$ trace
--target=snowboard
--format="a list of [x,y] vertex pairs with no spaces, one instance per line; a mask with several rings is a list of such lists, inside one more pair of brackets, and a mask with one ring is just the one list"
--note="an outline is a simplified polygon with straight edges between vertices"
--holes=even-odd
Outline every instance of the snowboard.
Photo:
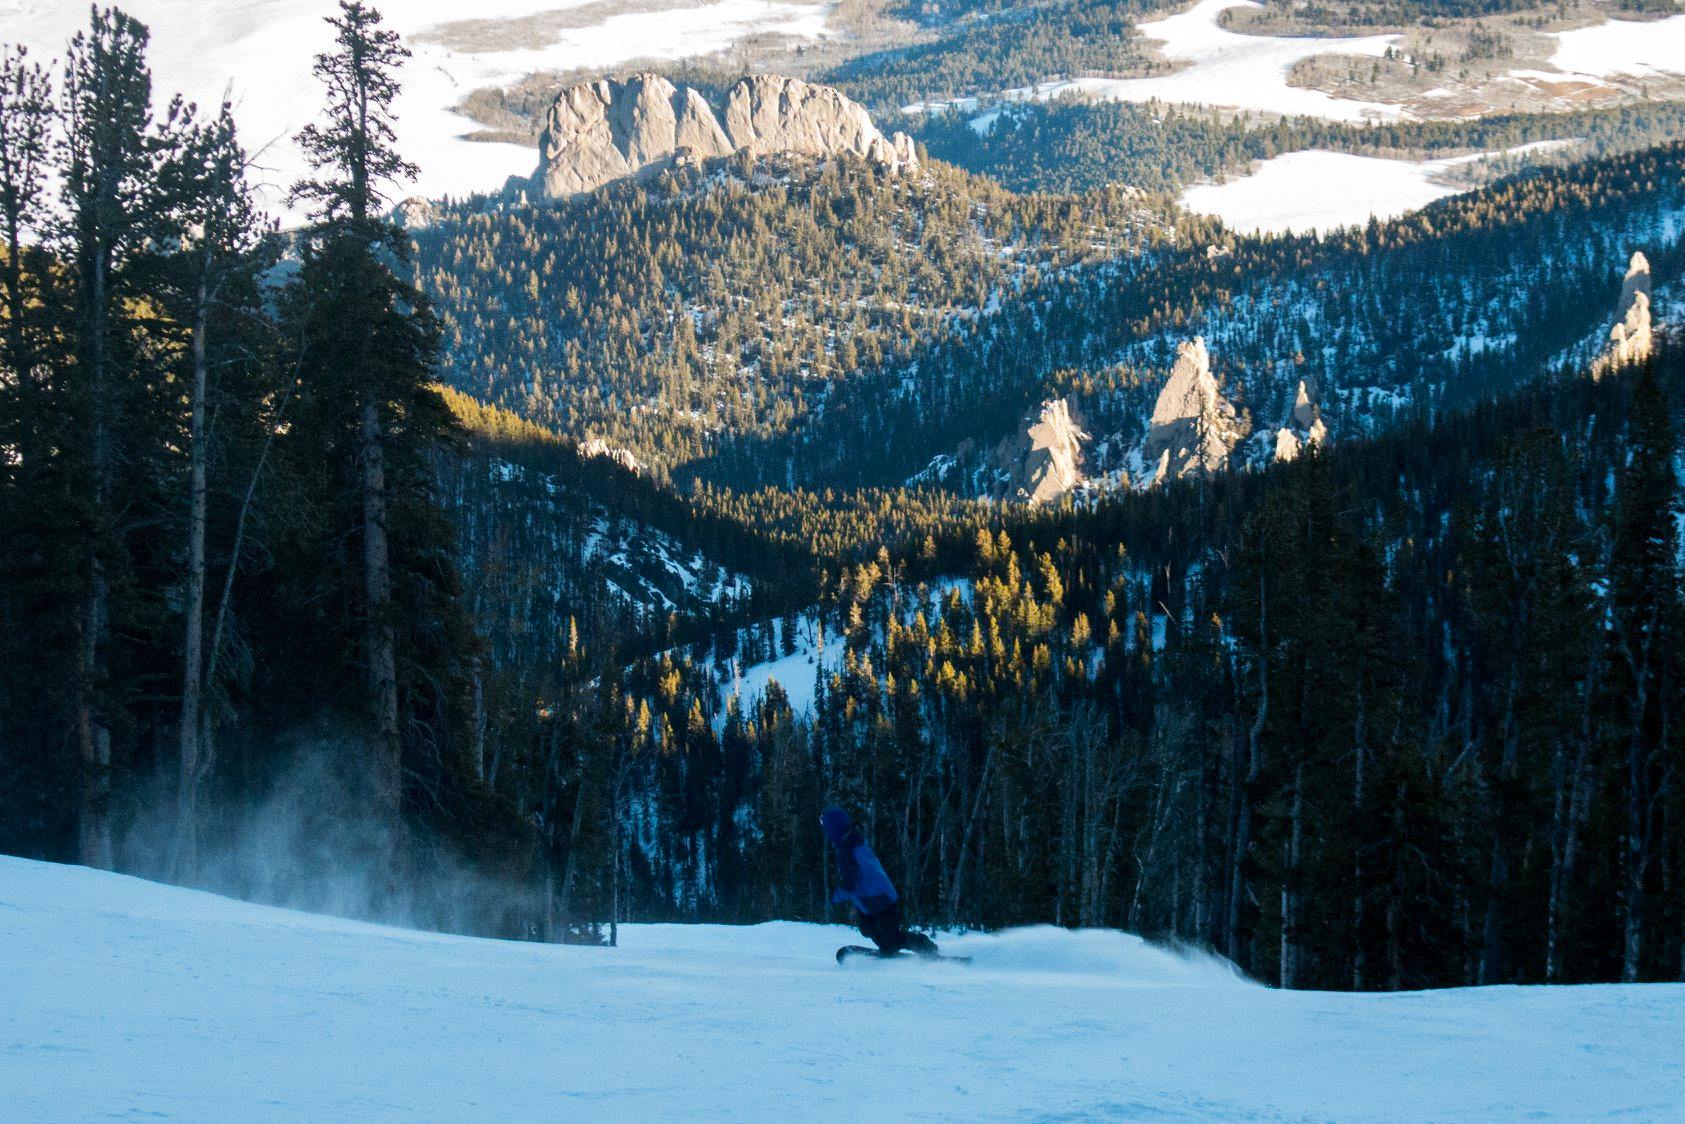
[[849,945],[839,948],[835,954],[838,965],[844,965],[852,961],[863,960],[912,960],[937,961],[964,964],[970,963],[971,957],[937,954],[921,954],[906,950],[893,953],[885,953],[874,947]]

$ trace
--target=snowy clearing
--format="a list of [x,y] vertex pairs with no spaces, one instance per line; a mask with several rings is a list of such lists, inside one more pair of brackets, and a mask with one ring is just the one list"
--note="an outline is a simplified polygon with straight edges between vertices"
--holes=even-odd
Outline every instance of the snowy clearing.
[[[1084,78],[1046,82],[1003,92],[999,98],[1009,101],[1045,101],[1069,94],[1108,100],[1227,107],[1345,121],[1400,117],[1402,107],[1384,103],[1355,101],[1288,85],[1288,74],[1299,61],[1318,55],[1333,54],[1378,57],[1399,40],[1397,35],[1345,38],[1252,36],[1228,31],[1217,24],[1221,13],[1233,7],[1261,7],[1255,0],[1202,0],[1187,12],[1138,25],[1141,34],[1161,42],[1163,56],[1189,65],[1167,76],[1135,79]],[[903,108],[908,113],[942,110],[950,103],[920,103]],[[979,104],[974,98],[951,103],[967,111]]]
[[1440,178],[1452,168],[1484,159],[1558,147],[1573,142],[1547,141],[1500,152],[1423,161],[1395,160],[1317,149],[1288,153],[1258,163],[1252,172],[1220,184],[1199,184],[1184,191],[1180,202],[1188,210],[1221,218],[1232,230],[1247,234],[1327,231],[1365,223],[1372,217],[1385,221],[1473,188],[1446,183]]
[[[506,85],[534,72],[586,68],[600,70],[638,58],[674,59],[709,54],[756,33],[775,32],[811,40],[824,33],[829,4],[784,0],[672,0],[670,9],[615,11],[616,5],[588,0],[483,0],[469,7],[451,0],[405,0],[378,6],[415,54],[403,72],[398,108],[400,153],[421,167],[420,181],[405,193],[434,198],[500,189],[510,175],[531,175],[538,157],[529,146],[465,140],[481,126],[453,111],[461,99],[476,88]],[[319,112],[324,98],[310,72],[314,55],[330,46],[331,32],[322,19],[337,10],[337,0],[123,0],[122,8],[150,27],[155,102],[179,91],[202,106],[215,107],[231,86],[243,141],[259,158],[266,205],[281,212],[284,193],[306,168],[290,137]],[[87,26],[88,6],[76,0],[0,0],[0,41],[22,43],[39,59],[60,58],[71,35]],[[601,16],[572,27],[535,27],[517,48],[492,36],[481,49],[453,49],[440,42],[438,33],[454,21],[512,21],[586,7],[603,9]]]
[[1381,995],[1277,992],[1242,981],[1217,962],[1159,951],[1126,934],[1033,929],[944,940],[945,949],[975,956],[974,966],[874,963],[841,970],[830,957],[851,931],[819,925],[623,926],[620,949],[519,944],[408,931],[263,907],[80,868],[0,857],[0,944],[11,972],[0,1016],[0,1097],[10,1118],[43,1121],[123,1114],[192,1119],[781,1119],[1159,1117],[1376,1120],[1623,1116],[1675,1120],[1685,1113],[1685,985],[1495,988]]
[[1559,45],[1550,62],[1558,69],[1571,74],[1606,78],[1618,75],[1641,77],[1665,73],[1685,76],[1685,13],[1657,21],[1627,21],[1612,19],[1602,24],[1555,34]]

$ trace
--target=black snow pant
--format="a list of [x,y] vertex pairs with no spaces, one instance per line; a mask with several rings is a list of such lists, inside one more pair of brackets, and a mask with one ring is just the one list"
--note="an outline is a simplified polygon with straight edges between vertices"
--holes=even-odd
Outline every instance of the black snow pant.
[[861,914],[859,918],[859,928],[862,935],[873,941],[882,953],[891,955],[906,950],[922,955],[936,955],[938,950],[934,942],[925,935],[903,929],[898,902],[881,911],[870,915]]

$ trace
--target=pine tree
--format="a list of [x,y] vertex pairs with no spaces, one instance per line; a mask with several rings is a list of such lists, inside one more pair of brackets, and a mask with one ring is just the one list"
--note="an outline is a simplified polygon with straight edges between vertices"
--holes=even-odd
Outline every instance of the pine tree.
[[0,529],[6,545],[0,551],[0,753],[0,850],[55,857],[67,854],[58,825],[77,819],[79,763],[56,747],[65,745],[74,703],[75,655],[64,641],[83,593],[78,575],[83,538],[76,526],[73,484],[60,451],[72,446],[61,376],[69,370],[59,312],[68,304],[64,275],[37,241],[48,225],[56,107],[48,71],[20,49],[0,49],[0,296]]
[[94,10],[89,30],[79,33],[70,45],[61,96],[64,135],[62,159],[64,218],[60,239],[74,278],[76,392],[70,404],[85,432],[79,435],[80,502],[85,512],[82,607],[79,614],[76,737],[83,772],[79,856],[84,865],[109,867],[113,861],[109,810],[115,699],[108,648],[112,627],[113,571],[125,566],[126,528],[119,525],[118,511],[134,507],[122,495],[145,477],[144,465],[127,442],[150,403],[131,364],[136,359],[128,345],[134,306],[128,303],[129,267],[149,232],[136,201],[145,197],[155,169],[151,139],[151,79],[144,58],[149,35],[143,26],[117,9]]
[[[164,123],[173,148],[160,167],[153,195],[158,245],[175,248],[156,267],[153,289],[185,337],[189,412],[185,572],[181,597],[185,614],[180,717],[177,724],[178,767],[175,871],[178,877],[191,878],[197,866],[198,796],[211,762],[207,709],[204,704],[208,678],[206,637],[210,440],[208,413],[212,394],[221,391],[224,447],[254,413],[253,404],[275,394],[268,382],[267,319],[262,308],[259,275],[274,259],[265,249],[265,231],[245,179],[247,158],[237,138],[230,106],[225,102],[216,118],[201,123],[177,100]],[[234,543],[209,647],[219,651],[240,544]],[[235,523],[242,527],[249,498],[238,508]],[[212,367],[218,371],[220,386],[212,387]],[[239,465],[239,458],[223,457],[224,462]],[[248,468],[254,479],[260,467]]]
[[[450,414],[432,385],[437,363],[438,327],[426,298],[397,271],[407,269],[411,244],[402,230],[377,215],[387,184],[415,172],[393,149],[392,103],[398,88],[394,71],[409,53],[373,10],[356,0],[344,0],[334,19],[335,49],[318,57],[314,72],[327,91],[327,121],[302,131],[298,139],[319,174],[295,186],[294,198],[312,205],[318,225],[310,231],[288,309],[288,338],[300,341],[300,376],[310,395],[317,439],[340,485],[356,498],[348,513],[361,546],[360,643],[368,721],[375,749],[375,798],[380,816],[396,828],[404,803],[404,760],[395,567],[407,567],[423,597],[448,592],[448,547],[439,538],[445,531],[432,502],[428,455],[454,431]],[[410,557],[394,557],[401,543]]]

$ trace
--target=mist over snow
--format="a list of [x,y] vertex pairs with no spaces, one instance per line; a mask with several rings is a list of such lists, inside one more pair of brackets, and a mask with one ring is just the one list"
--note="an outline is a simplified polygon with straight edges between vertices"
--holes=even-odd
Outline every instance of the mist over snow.
[[[647,5],[585,0],[484,0],[468,6],[448,0],[392,0],[374,5],[415,54],[400,74],[397,148],[421,169],[418,182],[401,193],[436,198],[496,190],[512,175],[530,176],[538,160],[534,146],[469,140],[482,127],[454,110],[465,96],[479,87],[505,86],[535,72],[609,68],[636,59],[679,59],[721,51],[749,35],[772,32],[810,40],[824,33],[829,5],[798,0],[708,0]],[[337,0],[124,0],[120,7],[150,28],[155,103],[161,107],[177,91],[211,112],[230,91],[244,145],[256,156],[265,205],[282,213],[285,194],[308,169],[291,137],[322,111],[323,93],[311,73],[314,56],[332,43],[325,17],[337,12]],[[77,0],[0,0],[0,41],[24,44],[37,59],[60,59],[70,38],[88,24],[88,5]],[[548,24],[541,18],[579,9],[579,18]]]
[[0,856],[0,943],[8,962],[7,1002],[0,1005],[0,1097],[10,1118],[44,1121],[124,1114],[197,1120],[686,1118],[750,1120],[1097,1116],[1373,1120],[1626,1117],[1675,1120],[1685,1113],[1685,985],[1496,988],[1370,995],[1273,991],[1244,980],[1218,959],[1158,949],[1126,933],[1039,928],[943,939],[945,950],[974,956],[972,966],[910,962],[838,968],[831,952],[857,936],[843,927],[778,922],[751,927],[623,925],[619,949],[493,941],[398,929],[264,907],[97,871]]

